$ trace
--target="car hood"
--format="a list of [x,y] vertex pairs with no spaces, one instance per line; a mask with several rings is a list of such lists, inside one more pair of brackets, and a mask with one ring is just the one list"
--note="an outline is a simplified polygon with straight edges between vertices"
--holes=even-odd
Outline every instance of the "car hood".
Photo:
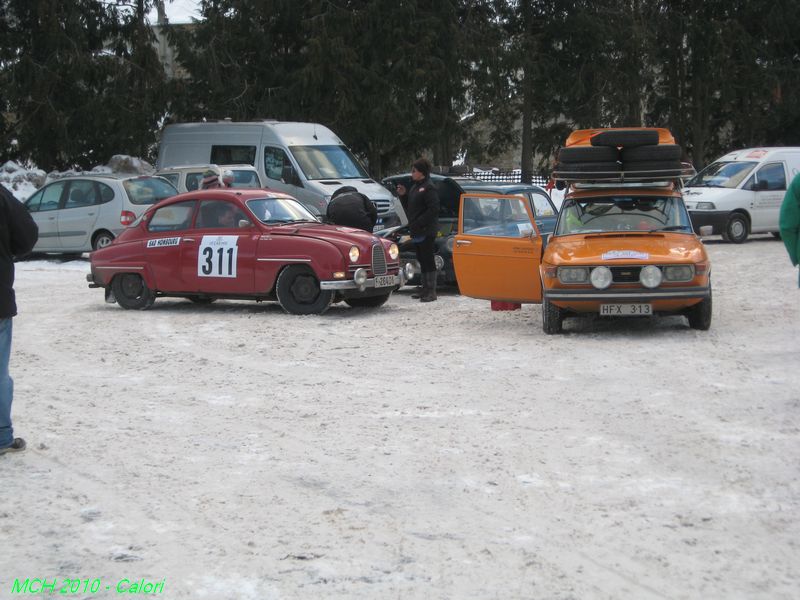
[[545,251],[544,262],[557,265],[576,265],[605,263],[613,266],[614,263],[626,264],[637,263],[647,264],[684,262],[689,263],[700,262],[706,259],[705,249],[694,235],[665,232],[663,233],[626,233],[592,234],[568,236],[561,236],[551,240]]
[[292,224],[271,228],[270,235],[292,235],[318,239],[339,245],[357,245],[361,247],[368,247],[373,245],[377,236],[359,229],[347,227],[323,224],[305,223]]

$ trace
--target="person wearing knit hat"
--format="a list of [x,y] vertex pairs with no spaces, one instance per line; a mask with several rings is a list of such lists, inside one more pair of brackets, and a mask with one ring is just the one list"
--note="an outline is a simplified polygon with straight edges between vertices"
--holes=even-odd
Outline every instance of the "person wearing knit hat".
[[423,303],[437,300],[436,288],[437,280],[437,271],[435,261],[435,242],[438,231],[439,200],[437,191],[430,178],[431,164],[425,157],[419,157],[412,165],[411,176],[413,183],[409,191],[402,183],[396,187],[403,206],[407,206],[408,225],[421,270],[422,287],[419,294],[413,294],[411,298],[419,298]]
[[204,172],[203,177],[201,183],[201,189],[208,189],[221,188],[222,184],[220,180],[219,173],[215,169],[209,168]]

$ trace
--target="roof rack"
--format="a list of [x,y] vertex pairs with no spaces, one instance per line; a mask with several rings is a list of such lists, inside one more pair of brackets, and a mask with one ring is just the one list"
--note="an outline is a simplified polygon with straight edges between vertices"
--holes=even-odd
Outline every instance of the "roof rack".
[[582,164],[580,170],[570,170],[570,163],[566,163],[556,166],[550,177],[556,182],[561,181],[567,183],[601,183],[605,184],[614,183],[648,183],[689,179],[697,173],[691,163],[681,163],[681,169],[675,169],[619,170],[612,171],[604,170],[592,170],[586,169],[590,165]]

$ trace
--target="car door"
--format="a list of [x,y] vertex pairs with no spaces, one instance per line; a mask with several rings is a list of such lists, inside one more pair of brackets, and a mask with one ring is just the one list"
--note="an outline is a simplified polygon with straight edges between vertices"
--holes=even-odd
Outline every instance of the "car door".
[[148,237],[144,243],[143,251],[146,265],[153,278],[153,288],[165,292],[187,292],[192,282],[185,282],[182,271],[182,253],[184,245],[189,245],[193,250],[196,246],[195,241],[186,242],[186,237],[193,237],[192,220],[196,205],[195,199],[166,204],[155,211],[147,223]]
[[751,216],[751,232],[778,231],[779,214],[786,188],[786,181],[785,166],[783,162],[774,162],[764,164],[753,174],[744,187],[752,191],[750,212]]
[[66,185],[66,181],[58,181],[46,186],[32,195],[25,203],[25,205],[38,227],[38,240],[33,250],[40,252],[61,252],[61,244],[58,231],[58,210],[61,205],[61,201]]
[[460,292],[464,295],[484,299],[534,303],[541,303],[541,282],[539,273],[542,251],[542,238],[536,225],[528,200],[520,196],[464,193],[460,200],[459,232],[455,239],[454,252],[454,264]]
[[187,282],[189,291],[211,295],[249,295],[254,293],[254,278],[256,255],[260,232],[241,208],[233,202],[220,199],[201,201],[193,229],[183,238],[181,246],[181,267],[183,280]]
[[66,251],[86,251],[91,250],[91,235],[98,217],[101,199],[94,181],[83,179],[74,179],[69,181],[65,196],[63,200],[63,206],[58,215],[58,228],[61,248]]

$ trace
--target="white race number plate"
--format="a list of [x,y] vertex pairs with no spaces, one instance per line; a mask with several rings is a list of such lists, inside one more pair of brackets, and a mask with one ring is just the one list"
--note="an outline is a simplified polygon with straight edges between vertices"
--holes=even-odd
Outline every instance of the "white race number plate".
[[387,287],[395,285],[395,276],[374,276],[374,287],[378,288],[383,287]]
[[652,304],[637,303],[635,304],[600,304],[600,316],[647,316],[652,315]]

